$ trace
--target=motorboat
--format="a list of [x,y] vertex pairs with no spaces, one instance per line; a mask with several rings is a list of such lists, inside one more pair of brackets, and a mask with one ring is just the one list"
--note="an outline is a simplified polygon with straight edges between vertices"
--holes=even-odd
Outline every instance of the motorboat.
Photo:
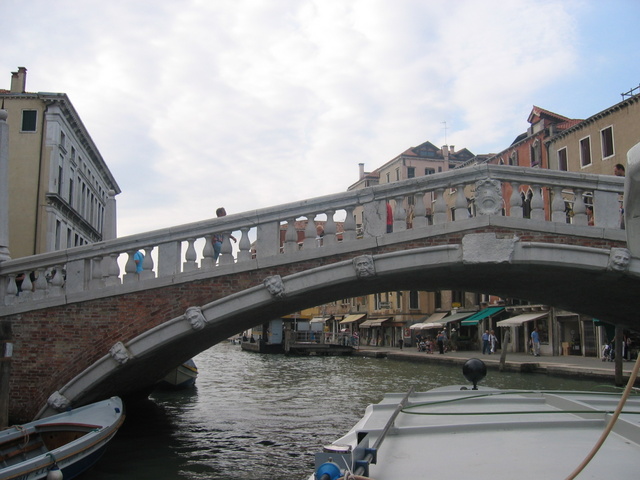
[[70,480],[84,472],[97,462],[109,442],[125,420],[122,400],[117,396],[110,399],[77,408],[21,425],[13,426],[0,432],[0,480],[33,480],[40,479],[55,480],[59,479]]
[[194,386],[195,384],[198,373],[197,367],[193,359],[190,359],[173,369],[158,383],[157,387],[164,390],[180,390],[189,388]]
[[449,479],[474,478],[474,480],[564,478],[595,479],[637,479],[640,475],[640,394],[634,393],[630,383],[624,392],[539,391],[505,390],[478,387],[477,383],[486,373],[486,367],[480,359],[470,359],[463,368],[464,376],[473,382],[473,388],[462,386],[439,387],[425,392],[392,393],[385,395],[381,402],[367,407],[364,416],[345,436],[326,446],[315,457],[315,471],[309,480],[365,479],[386,480],[400,480],[426,478]]

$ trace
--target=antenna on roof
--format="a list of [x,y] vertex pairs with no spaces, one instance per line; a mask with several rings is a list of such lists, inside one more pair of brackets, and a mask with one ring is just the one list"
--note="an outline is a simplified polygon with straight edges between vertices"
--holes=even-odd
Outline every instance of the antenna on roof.
[[445,121],[444,121],[440,123],[444,124],[445,140],[445,145],[448,145],[447,140],[447,122]]

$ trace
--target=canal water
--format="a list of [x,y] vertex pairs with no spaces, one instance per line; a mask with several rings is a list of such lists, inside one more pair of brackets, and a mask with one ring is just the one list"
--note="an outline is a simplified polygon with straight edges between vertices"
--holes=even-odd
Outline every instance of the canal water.
[[[199,372],[196,388],[186,392],[159,392],[152,394],[150,400],[128,408],[126,422],[111,443],[105,455],[93,469],[83,476],[83,480],[200,480],[304,480],[313,472],[314,453],[344,434],[362,415],[367,405],[379,401],[385,392],[406,392],[413,385],[418,391],[453,384],[467,384],[459,367],[360,357],[289,357],[282,355],[265,355],[242,351],[238,345],[223,343],[195,357]],[[532,374],[501,373],[491,370],[481,385],[503,388],[588,390],[597,386],[599,382]]]

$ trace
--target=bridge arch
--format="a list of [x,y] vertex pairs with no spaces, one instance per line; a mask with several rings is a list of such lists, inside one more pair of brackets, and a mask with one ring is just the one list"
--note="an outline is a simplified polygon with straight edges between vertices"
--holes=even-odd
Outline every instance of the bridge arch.
[[[626,256],[624,264],[617,264],[616,252],[629,253],[620,247],[608,248],[524,241],[515,234],[503,232],[469,233],[463,236],[460,243],[411,248],[379,253],[355,252],[349,258],[288,275],[268,275],[262,280],[273,279],[276,287],[262,283],[202,305],[193,305],[182,314],[160,324],[124,343],[116,343],[108,353],[64,385],[54,396],[72,404],[84,404],[109,395],[129,393],[159,379],[172,367],[238,332],[291,312],[340,299],[393,290],[432,290],[440,288],[485,293],[489,291],[501,296],[525,299],[592,315],[604,320],[637,327],[637,301],[627,294],[640,288],[640,259]],[[42,408],[39,415],[53,414],[53,407],[49,405]]]

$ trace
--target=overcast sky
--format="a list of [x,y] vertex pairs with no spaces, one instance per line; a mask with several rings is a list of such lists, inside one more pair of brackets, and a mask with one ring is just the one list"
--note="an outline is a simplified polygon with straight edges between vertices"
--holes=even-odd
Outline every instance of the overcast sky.
[[358,179],[358,162],[369,172],[405,150],[429,140],[439,147],[445,143],[480,154],[501,151],[529,126],[526,121],[533,104],[571,118],[586,118],[620,101],[621,94],[640,84],[639,0],[203,0],[0,0],[0,88],[9,88],[11,74],[19,65],[28,68],[27,90],[67,93],[123,191],[117,198],[119,236],[206,219],[223,205],[230,214],[342,191]]

